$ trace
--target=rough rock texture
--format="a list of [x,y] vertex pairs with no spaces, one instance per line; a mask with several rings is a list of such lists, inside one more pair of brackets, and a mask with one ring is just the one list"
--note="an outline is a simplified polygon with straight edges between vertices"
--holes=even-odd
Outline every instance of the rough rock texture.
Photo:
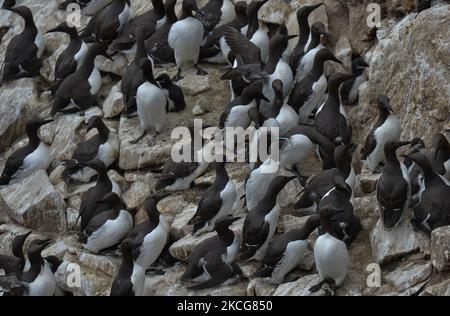
[[450,269],[450,225],[445,227],[441,227],[436,229],[432,232],[431,241],[431,257],[433,265],[437,270],[442,271]]
[[414,13],[407,16],[390,31],[386,38],[380,41],[372,54],[370,71],[369,75],[370,79],[366,89],[362,93],[360,103],[361,108],[350,110],[350,116],[354,125],[362,127],[355,130],[356,139],[361,141],[372,125],[376,116],[376,107],[375,98],[380,94],[386,94],[391,100],[392,107],[400,115],[402,122],[402,139],[411,139],[419,135],[423,135],[426,142],[430,141],[433,134],[441,131],[448,126],[449,122],[450,74],[450,60],[448,39],[450,35],[450,5],[440,5],[423,12],[416,17]]
[[8,214],[14,220],[24,226],[30,228],[40,231],[53,232],[63,232],[66,226],[66,220],[64,212],[66,205],[61,195],[54,189],[53,185],[49,182],[48,177],[45,171],[39,171],[20,182],[9,186],[0,190],[1,206]]

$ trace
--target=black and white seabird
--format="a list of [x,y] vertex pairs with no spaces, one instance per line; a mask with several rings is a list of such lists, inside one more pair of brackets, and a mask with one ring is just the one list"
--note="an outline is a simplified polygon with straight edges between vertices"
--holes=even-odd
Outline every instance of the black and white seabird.
[[367,167],[372,171],[376,171],[379,164],[383,162],[385,158],[384,153],[384,145],[388,142],[396,142],[400,140],[401,128],[399,119],[393,114],[393,110],[390,105],[390,101],[388,97],[382,94],[377,100],[378,110],[378,117],[376,123],[368,135],[366,139],[364,147],[361,152],[362,154],[362,160],[364,160]]
[[297,20],[299,27],[299,38],[297,43],[292,52],[289,60],[289,64],[292,70],[295,78],[296,75],[298,64],[306,52],[308,41],[310,41],[311,32],[311,28],[308,21],[309,16],[312,12],[324,4],[320,3],[315,5],[307,6],[306,5],[299,8],[296,13]]
[[155,186],[155,190],[163,190],[171,192],[188,190],[193,182],[193,181],[205,173],[209,165],[209,164],[204,158],[204,152],[209,151],[214,144],[214,142],[197,145],[201,148],[196,148],[195,137],[202,139],[202,134],[194,135],[199,132],[195,130],[193,126],[189,126],[189,130],[191,139],[189,146],[190,153],[188,162],[184,160],[175,162],[171,157],[167,160],[162,169],[161,174],[157,176],[158,180]]
[[200,50],[200,59],[208,61],[210,63],[227,63],[232,65],[234,61],[234,57],[230,50],[229,46],[226,43],[224,36],[224,30],[228,27],[232,27],[241,32],[246,31],[248,26],[247,9],[247,1],[237,1],[234,6],[235,14],[236,18],[230,22],[217,27],[215,29],[208,33]]
[[270,277],[271,282],[275,284],[282,284],[288,274],[300,265],[308,248],[308,238],[310,234],[320,226],[319,215],[312,215],[306,222],[303,227],[291,230],[281,235],[275,237],[270,243],[265,256],[262,260],[263,267],[253,274],[253,277]]
[[315,127],[320,133],[332,142],[338,144],[342,143],[347,144],[351,143],[352,133],[352,128],[350,124],[347,120],[347,116],[345,110],[340,101],[339,90],[340,85],[346,80],[355,77],[351,74],[336,73],[332,75],[328,81],[328,96],[327,100],[317,111],[315,118]]
[[311,70],[314,64],[315,57],[318,52],[325,47],[321,42],[321,36],[329,37],[331,35],[325,30],[325,26],[320,22],[315,22],[311,27],[311,32],[310,37],[305,47],[305,53],[298,63],[295,79],[297,83],[302,80]]
[[78,69],[67,77],[60,85],[56,91],[51,113],[53,114],[60,113],[70,113],[81,112],[91,107],[99,105],[96,96],[96,95],[100,89],[102,83],[100,71],[95,66],[95,58],[100,55],[111,58],[106,52],[107,48],[107,44],[103,43],[94,43],[89,48],[84,61]]
[[20,278],[26,288],[25,292],[27,296],[52,296],[55,294],[56,286],[56,279],[54,274],[52,271],[50,266],[46,260],[41,256],[41,252],[51,243],[51,239],[30,244],[27,254],[30,263],[30,267],[28,271],[24,272]]
[[[406,156],[404,160],[403,159],[403,164],[407,167],[410,181],[411,189],[411,195],[409,203],[409,208],[413,208],[420,201],[421,195],[424,190],[424,181],[423,172],[421,168],[416,164],[408,157]],[[418,153],[428,155],[425,144],[421,138],[415,138],[411,141],[410,148],[413,151],[409,154]]]
[[286,27],[282,26],[275,35],[271,38],[270,42],[269,57],[267,62],[262,61],[259,47],[247,39],[244,35],[232,28],[225,29],[225,38],[234,55],[238,57],[239,61],[237,66],[223,75],[221,79],[234,79],[243,77],[244,81],[235,82],[240,86],[236,86],[233,82],[233,90],[235,95],[240,95],[240,91],[248,85],[248,83],[260,80],[264,81],[263,93],[271,102],[262,101],[260,111],[266,117],[271,115],[266,113],[270,111],[271,104],[275,97],[275,93],[272,87],[272,82],[278,79],[282,81],[283,85],[283,94],[286,95],[290,92],[293,82],[293,78],[292,71],[287,63],[283,60],[282,56],[287,47],[289,39],[296,37],[297,35],[288,36]]
[[404,164],[400,162],[396,154],[396,150],[399,148],[410,144],[410,142],[389,142],[384,145],[384,150],[386,159],[386,163],[377,184],[377,201],[381,219],[386,229],[392,229],[401,221],[403,214],[408,207],[411,194],[411,187],[408,170]]
[[110,130],[99,116],[94,116],[89,119],[88,124],[87,133],[94,128],[99,132],[87,140],[79,144],[72,155],[71,160],[67,162],[66,168],[62,174],[63,179],[84,182],[89,182],[91,178],[97,174],[93,169],[81,166],[79,163],[84,163],[96,159],[102,160],[107,168],[113,164],[118,157],[119,151],[119,139],[117,133]]
[[106,209],[104,211],[93,216],[89,221],[83,232],[86,238],[83,242],[83,248],[97,254],[103,250],[110,248],[120,243],[127,235],[133,227],[134,221],[133,217],[126,208],[123,202],[117,194],[112,192],[105,195],[96,205]]
[[352,73],[358,77],[346,80],[343,84],[340,91],[341,99],[343,105],[354,105],[358,102],[359,98],[359,89],[362,84],[369,78],[365,70],[369,66],[362,57],[353,58],[352,63]]
[[279,176],[274,179],[269,186],[263,198],[255,208],[250,210],[244,222],[243,233],[243,241],[241,251],[241,259],[246,260],[252,259],[257,260],[262,260],[266,252],[267,248],[275,233],[280,213],[280,207],[277,201],[278,195],[289,182],[296,177],[287,177]]
[[197,13],[195,17],[203,23],[206,35],[212,31],[216,28],[228,23],[234,20],[236,16],[235,14],[234,5],[230,0],[209,0],[201,9],[201,14]]
[[450,182],[444,177],[434,171],[428,158],[424,155],[420,153],[415,153],[407,156],[423,170],[424,176],[424,190],[421,195],[420,202],[413,207],[414,217],[414,223],[417,228],[429,234],[436,228],[450,224],[450,200],[447,198],[450,193]]
[[169,193],[162,192],[160,193],[155,193],[149,196],[144,206],[148,218],[149,219],[135,226],[127,235],[126,239],[130,239],[133,241],[132,250],[132,256],[136,263],[140,265],[145,271],[149,270],[152,265],[157,261],[163,251],[169,240],[169,231],[170,227],[166,217],[159,212],[157,206],[158,202],[171,194]]
[[318,205],[319,214],[322,208],[332,207],[341,211],[331,217],[331,224],[335,233],[335,237],[345,242],[348,247],[355,239],[361,228],[361,224],[360,219],[355,216],[354,213],[353,189],[346,183],[343,174],[337,173],[333,179],[333,188],[326,193]]
[[338,173],[342,175],[345,179],[345,181],[350,187],[353,193],[356,180],[356,175],[352,165],[352,158],[353,154],[356,149],[356,145],[352,144],[348,145],[341,145],[336,147],[334,156],[336,168],[328,169],[321,172],[312,177],[308,182],[306,187],[304,189],[302,196],[296,205],[297,209],[302,209],[306,212],[310,211],[312,212],[316,212],[316,206],[324,196],[327,193],[334,187],[333,182],[334,176]]
[[2,69],[0,84],[1,85],[6,82],[28,77],[32,77],[38,74],[43,64],[41,59],[45,46],[45,41],[42,33],[37,28],[34,22],[31,10],[27,6],[9,7],[4,6],[3,8],[19,15],[24,19],[25,23],[23,31],[11,39],[6,49]]
[[191,253],[186,270],[182,277],[183,282],[190,280],[195,284],[188,289],[197,290],[218,286],[225,283],[235,275],[242,275],[242,272],[236,263],[239,254],[240,236],[228,227],[239,218],[221,218],[216,221],[215,227],[216,235],[200,243]]
[[165,10],[164,5],[162,0],[152,0],[152,9],[146,12],[131,19],[123,26],[121,31],[118,36],[114,41],[111,46],[111,51],[116,51],[131,52],[136,43],[136,29],[141,26],[142,30],[142,36],[143,40],[147,39],[157,30],[158,26],[161,26],[164,21],[165,17]]
[[167,74],[163,73],[156,78],[156,82],[157,82],[159,87],[163,90],[167,97],[168,101],[168,112],[180,112],[186,108],[186,103],[183,91],[179,86],[175,84]]
[[216,177],[214,183],[205,192],[198,206],[196,213],[189,223],[189,224],[194,225],[193,234],[199,234],[205,232],[212,231],[218,218],[225,217],[231,214],[237,196],[235,183],[229,176],[225,167],[226,161],[221,162],[216,162],[215,165]]
[[442,133],[438,133],[433,136],[432,158],[433,162],[433,167],[437,173],[444,176],[450,180],[450,145],[446,137]]
[[81,202],[80,211],[80,216],[81,220],[80,227],[80,231],[83,232],[92,218],[101,212],[108,210],[108,206],[99,204],[107,193],[116,192],[119,196],[121,192],[119,187],[116,183],[111,181],[107,173],[107,169],[103,161],[96,159],[88,162],[79,162],[80,166],[91,168],[97,172],[97,180],[95,186],[91,187],[83,197]]
[[125,113],[129,116],[134,113],[137,109],[136,98],[137,90],[146,80],[144,73],[140,64],[144,58],[148,58],[152,62],[151,67],[154,68],[153,60],[148,55],[145,46],[145,27],[138,26],[135,30],[136,52],[135,56],[133,60],[127,67],[122,78],[121,83],[121,90],[124,99],[124,103]]
[[333,217],[340,215],[338,214],[344,212],[331,207],[327,207],[322,209],[319,215],[321,227],[325,233],[317,239],[314,245],[314,256],[317,270],[318,270],[321,281],[319,284],[310,289],[311,292],[315,292],[321,289],[324,283],[331,282],[330,286],[334,289],[340,287],[343,283],[348,273],[350,262],[350,258],[346,244],[339,239],[335,231],[335,227],[332,222]]
[[126,239],[121,243],[122,257],[122,262],[120,266],[118,274],[114,280],[111,289],[110,296],[144,296],[145,274],[145,270],[138,264],[137,264],[133,258],[132,252],[135,245],[132,239]]
[[11,244],[12,256],[8,255],[4,255],[0,254],[0,271],[4,271],[5,275],[15,274],[20,277],[24,269],[25,265],[25,258],[23,250],[23,247],[26,240],[31,233],[31,231],[25,234],[15,236]]
[[338,63],[342,63],[326,48],[323,48],[316,54],[313,66],[310,72],[301,80],[296,83],[293,88],[289,97],[288,104],[294,108],[294,110],[298,112],[300,117],[300,123],[306,123],[311,113],[319,107],[324,100],[328,86],[327,79],[324,72],[324,63],[327,61],[333,61]]
[[178,19],[175,13],[175,6],[178,0],[166,0],[164,7],[166,16],[162,23],[156,30],[145,42],[147,53],[159,64],[170,63],[175,61],[174,53],[173,49],[169,46],[168,39],[168,35],[172,26]]
[[317,149],[318,158],[322,161],[323,170],[331,169],[336,167],[335,158],[335,153],[336,145],[328,140],[328,139],[319,133],[315,127],[300,125],[290,130],[281,140],[280,160],[284,166],[288,169],[303,160],[309,154],[312,149],[310,144],[317,145]]
[[110,42],[117,38],[123,27],[129,20],[131,16],[130,0],[113,0],[96,13],[91,19],[85,29],[80,35],[87,43],[107,41],[105,42]]
[[178,70],[177,74],[174,78],[174,81],[178,81],[183,78],[181,74],[184,63],[192,62],[197,71],[197,75],[204,75],[208,74],[197,65],[201,46],[205,32],[203,24],[193,16],[193,11],[197,12],[200,15],[205,15],[198,7],[195,0],[183,0],[182,7],[182,15],[178,21],[172,25],[168,37],[168,42],[170,46],[174,51],[176,64]]
[[271,107],[267,113],[270,116],[263,122],[263,127],[271,128],[278,128],[278,132],[280,137],[285,136],[291,129],[295,128],[298,124],[298,116],[296,111],[289,105],[284,103],[285,96],[284,94],[283,83],[281,80],[277,79],[272,81],[272,88],[274,92],[274,98]]
[[262,91],[263,90],[263,86],[262,82],[256,82],[251,84],[243,90],[241,96],[235,98],[229,103],[227,107],[221,115],[219,124],[220,128],[234,127],[235,128],[240,127],[247,129],[252,122],[259,123],[258,109],[258,105],[261,99],[269,100],[264,95]]
[[245,35],[248,40],[256,45],[260,50],[260,56],[262,61],[265,62],[267,61],[269,54],[269,44],[270,40],[268,35],[266,31],[260,26],[259,18],[258,17],[260,9],[269,1],[267,0],[263,0],[259,1],[253,1],[248,4],[247,8],[248,26]]
[[139,65],[143,73],[145,80],[138,88],[136,94],[137,111],[142,131],[141,136],[131,142],[132,144],[136,144],[142,140],[150,131],[154,131],[156,135],[161,132],[165,124],[168,110],[168,100],[166,95],[162,89],[158,85],[153,75],[152,62],[147,57],[141,60]]
[[81,65],[84,61],[88,51],[88,46],[81,38],[78,33],[77,29],[74,27],[70,27],[65,21],[59,25],[51,30],[47,31],[47,33],[52,33],[59,32],[68,34],[70,38],[69,44],[63,52],[59,56],[56,62],[55,67],[55,77],[53,86],[51,88],[53,94],[55,93],[62,81],[77,70]]
[[38,170],[47,170],[51,162],[51,158],[48,145],[41,140],[38,135],[40,127],[54,121],[50,120],[32,119],[27,122],[25,130],[29,140],[27,145],[14,152],[7,160],[0,179],[0,185],[6,185],[13,181],[23,179],[29,176]]

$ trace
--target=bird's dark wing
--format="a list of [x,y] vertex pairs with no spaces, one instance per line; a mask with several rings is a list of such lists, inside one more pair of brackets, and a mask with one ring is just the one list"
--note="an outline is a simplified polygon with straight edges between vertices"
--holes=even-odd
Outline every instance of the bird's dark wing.
[[2,177],[12,177],[21,167],[23,163],[24,158],[28,155],[32,153],[34,150],[33,146],[28,145],[24,147],[19,149],[15,152],[7,159],[2,175]]
[[372,130],[367,137],[363,148],[361,151],[362,156],[361,160],[366,160],[369,155],[375,150],[377,143],[373,132],[375,132]]
[[214,252],[212,252],[207,254],[205,258],[206,263],[204,264],[203,269],[210,275],[209,279],[202,283],[189,287],[189,289],[194,290],[198,290],[205,289],[218,286],[222,284],[234,275],[234,269],[231,265],[224,263],[221,256]]
[[224,31],[226,41],[230,48],[232,52],[235,56],[240,56],[243,64],[257,64],[262,65],[263,63],[261,59],[260,50],[256,45],[249,40],[241,33],[232,27],[228,26]]
[[85,141],[79,144],[78,145],[74,152],[72,156],[72,159],[76,160],[79,162],[86,162],[95,159],[98,153],[99,146],[103,144],[102,140],[98,134],[97,134],[86,141]]
[[92,218],[90,220],[86,228],[85,227],[85,232],[88,236],[92,235],[95,231],[105,224],[106,222],[112,218],[112,211],[105,211],[96,215]]

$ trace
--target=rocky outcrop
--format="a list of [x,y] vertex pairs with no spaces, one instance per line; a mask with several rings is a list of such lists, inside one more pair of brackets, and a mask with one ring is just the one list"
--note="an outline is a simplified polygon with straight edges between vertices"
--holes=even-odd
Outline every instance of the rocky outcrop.
[[49,180],[45,171],[39,171],[20,182],[11,185],[0,190],[0,201],[1,207],[13,220],[26,227],[40,231],[49,232],[62,232],[66,229],[65,203],[63,197],[55,189]]
[[431,257],[433,266],[439,271],[450,270],[450,226],[441,227],[436,229],[432,232],[431,239]]

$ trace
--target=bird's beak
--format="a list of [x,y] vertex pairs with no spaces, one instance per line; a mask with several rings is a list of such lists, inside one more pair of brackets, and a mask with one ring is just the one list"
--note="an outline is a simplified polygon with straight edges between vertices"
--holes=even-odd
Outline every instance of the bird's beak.
[[288,40],[290,40],[299,36],[300,35],[289,35],[288,38]]
[[403,142],[399,142],[399,147],[402,147],[407,145],[411,145],[411,141],[405,141]]
[[65,31],[60,28],[61,27],[56,27],[56,28],[51,29],[46,32],[46,34],[59,32],[63,32]]
[[46,119],[48,120],[43,120],[40,125],[41,126],[48,124],[55,121],[53,120],[55,119]]
[[270,102],[270,100],[262,93],[261,92],[260,99],[265,101],[267,102]]

